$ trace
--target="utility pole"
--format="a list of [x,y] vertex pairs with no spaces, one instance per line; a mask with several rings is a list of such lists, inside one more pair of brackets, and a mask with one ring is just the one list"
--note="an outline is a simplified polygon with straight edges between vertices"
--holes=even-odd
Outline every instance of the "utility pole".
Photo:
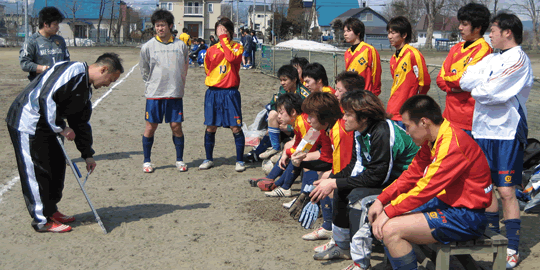
[[28,0],[25,0],[25,43],[27,42],[28,38],[29,31],[28,24]]
[[255,30],[255,12],[256,4],[255,0],[253,0],[253,4],[252,17],[252,29]]

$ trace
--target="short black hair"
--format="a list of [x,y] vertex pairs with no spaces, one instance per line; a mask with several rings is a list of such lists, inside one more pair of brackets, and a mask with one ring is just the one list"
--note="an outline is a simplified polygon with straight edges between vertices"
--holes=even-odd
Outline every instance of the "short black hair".
[[302,104],[303,100],[300,95],[299,95],[295,93],[286,93],[279,96],[276,101],[276,108],[278,108],[279,109],[282,105],[287,113],[287,114],[292,115],[293,109],[299,116],[302,112]]
[[343,28],[347,27],[348,29],[353,31],[355,35],[359,36],[359,38],[362,42],[364,39],[365,31],[365,27],[363,23],[359,19],[354,17],[349,17],[351,18],[346,19],[344,23],[343,24]]
[[356,120],[358,121],[365,118],[368,122],[370,126],[370,124],[375,121],[385,121],[390,115],[386,111],[384,105],[380,99],[372,93],[368,91],[362,90],[358,90],[354,91],[350,91],[346,92],[341,101],[341,105],[344,111],[353,111],[356,116]]
[[170,11],[162,9],[157,9],[159,10],[154,11],[151,17],[151,21],[153,25],[155,25],[157,21],[165,21],[170,26],[174,25],[174,17],[172,13]]
[[408,113],[409,119],[416,124],[424,117],[432,121],[434,124],[439,125],[444,121],[441,111],[440,107],[432,97],[425,95],[415,95],[405,101],[405,102],[400,109],[399,113],[402,115],[405,113]]
[[198,38],[198,42],[201,43],[205,43],[205,40],[202,38]]
[[45,7],[39,12],[38,17],[38,25],[41,30],[44,26],[44,24],[50,25],[52,23],[56,21],[59,23],[63,22],[64,17],[62,13],[55,7]]
[[388,32],[392,30],[399,33],[402,36],[406,34],[405,41],[406,43],[410,43],[410,42],[412,38],[412,27],[409,21],[406,17],[402,16],[398,16],[393,18],[388,22],[386,29]]
[[188,29],[184,27],[182,30],[183,33],[187,33],[188,31]]
[[234,34],[234,24],[230,19],[226,17],[222,17],[222,18],[218,20],[215,24],[215,28],[216,34],[217,36],[217,30],[219,25],[220,25],[224,26],[231,36],[231,39]]
[[329,86],[327,74],[325,68],[319,63],[311,63],[307,65],[302,70],[302,76],[303,78],[308,77],[312,78],[317,81],[321,78],[323,86]]
[[482,37],[489,26],[491,14],[489,10],[485,5],[476,3],[470,3],[458,9],[457,17],[459,21],[466,21],[470,22],[473,29],[480,27],[480,34]]
[[294,56],[290,61],[290,65],[295,66],[297,65],[300,66],[301,69],[304,70],[305,66],[310,63],[309,62],[308,59],[304,57],[300,57]]
[[124,73],[124,69],[122,65],[122,59],[118,57],[120,56],[118,54],[112,52],[106,53],[105,53],[98,57],[98,58],[95,63],[99,64],[100,65],[104,65],[108,66],[109,70],[109,73],[114,73],[112,72],[120,71],[120,73]]
[[345,88],[346,91],[365,90],[365,79],[356,72],[352,71],[344,71],[339,74],[335,77],[335,82],[341,82]]
[[514,37],[515,41],[518,45],[522,43],[523,29],[523,25],[521,21],[516,15],[507,13],[498,13],[491,21],[491,23],[497,23],[497,26],[502,30],[511,30],[512,33]]
[[297,69],[295,68],[291,65],[282,65],[284,66],[280,67],[277,74],[278,78],[282,77],[280,76],[285,76],[292,80],[296,80],[297,84],[299,81],[299,77]]

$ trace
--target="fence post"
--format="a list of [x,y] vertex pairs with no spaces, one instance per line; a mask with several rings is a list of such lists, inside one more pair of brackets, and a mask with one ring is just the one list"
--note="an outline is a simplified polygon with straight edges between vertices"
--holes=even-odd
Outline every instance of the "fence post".
[[275,45],[273,45],[272,48],[272,74],[273,76],[277,75],[275,73],[275,55],[276,51],[275,49]]
[[311,51],[308,51],[308,62],[312,63],[311,62]]
[[333,54],[334,62],[333,60],[334,64],[333,62],[334,66],[334,78],[337,77],[337,59],[335,51]]
[[291,48],[291,53],[290,54],[291,60],[293,57],[293,50],[295,49]]

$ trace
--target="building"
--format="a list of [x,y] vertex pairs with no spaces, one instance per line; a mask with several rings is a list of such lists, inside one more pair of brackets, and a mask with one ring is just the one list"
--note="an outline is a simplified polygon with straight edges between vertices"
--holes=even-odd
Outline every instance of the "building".
[[255,12],[253,12],[253,5],[250,5],[248,12],[248,28],[251,29],[262,32],[265,37],[266,35],[266,29],[270,26],[272,15],[273,14],[270,7],[266,5],[255,5]]
[[[438,46],[437,41],[442,42],[440,41],[447,42],[458,41],[460,38],[458,27],[459,27],[459,22],[456,17],[449,17],[440,15],[436,17],[433,32],[432,45],[434,48],[437,44]],[[427,15],[423,15],[421,19],[418,23],[415,29],[417,33],[417,43],[420,45],[424,45],[426,41],[428,22]]]
[[215,24],[221,15],[221,0],[160,0],[159,2],[161,8],[171,11],[175,18],[175,28],[181,33],[183,28],[187,28],[188,34],[192,37],[201,37],[208,41],[210,35],[215,35]]
[[376,49],[389,48],[390,44],[388,40],[386,27],[388,22],[384,17],[375,11],[368,7],[358,8],[351,9],[343,13],[336,17],[331,21],[331,25],[338,20],[342,22],[351,17],[357,18],[362,21],[365,26],[365,32],[364,41],[374,46]]

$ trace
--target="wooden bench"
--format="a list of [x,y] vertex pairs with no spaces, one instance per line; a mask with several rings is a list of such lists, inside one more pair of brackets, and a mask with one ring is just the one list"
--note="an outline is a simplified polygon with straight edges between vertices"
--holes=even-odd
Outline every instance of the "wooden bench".
[[[478,239],[465,242],[453,242],[446,245],[438,243],[427,245],[413,245],[419,262],[423,263],[426,268],[431,268],[424,258],[428,257],[435,266],[436,270],[450,270],[450,256],[454,255],[466,270],[474,270],[481,269],[481,267],[477,265],[471,254],[476,253],[493,254],[493,270],[505,270],[506,266],[507,246],[508,242],[507,238],[488,229],[487,228],[485,234]],[[385,261],[388,267],[390,265],[385,253]]]

